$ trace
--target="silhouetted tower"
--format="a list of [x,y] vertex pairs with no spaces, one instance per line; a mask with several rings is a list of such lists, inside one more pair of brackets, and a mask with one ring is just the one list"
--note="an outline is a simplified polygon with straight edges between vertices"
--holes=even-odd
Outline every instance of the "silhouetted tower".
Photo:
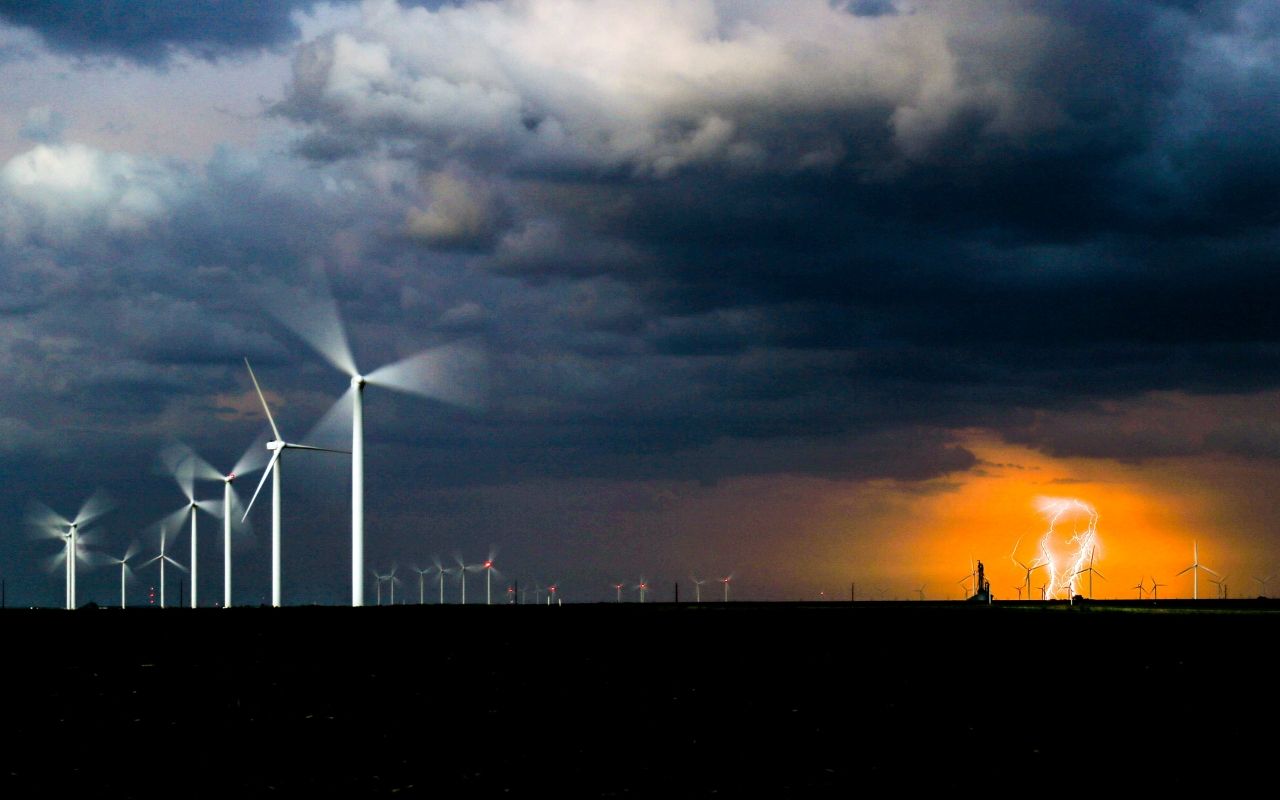
[[991,599],[989,581],[985,578],[984,571],[984,564],[978,559],[976,570],[976,579],[975,592],[973,596],[969,598],[970,602],[989,603]]

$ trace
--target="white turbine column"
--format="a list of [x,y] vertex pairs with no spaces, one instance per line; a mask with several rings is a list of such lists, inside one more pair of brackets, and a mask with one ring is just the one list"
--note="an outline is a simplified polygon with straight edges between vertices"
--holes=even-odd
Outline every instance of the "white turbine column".
[[444,573],[442,569],[439,575],[439,599],[438,603],[442,605],[444,602],[444,579],[443,577]]
[[161,609],[165,609],[165,563],[167,559],[164,557],[163,538],[162,539],[162,546],[160,562],[160,605]]
[[459,567],[461,580],[461,604],[466,604],[465,581],[465,577],[466,571],[465,567],[460,565]]
[[122,560],[121,565],[121,607],[123,610],[126,606],[126,562]]
[[191,594],[191,608],[197,608],[197,589],[198,585],[197,574],[197,524],[198,508],[197,504],[193,501],[191,509],[191,568],[192,582],[190,596]]
[[272,603],[273,607],[281,607],[281,589],[280,584],[281,574],[281,479],[282,451],[276,457],[272,476],[273,488],[272,527]]
[[486,605],[491,605],[491,568],[486,568]]
[[232,526],[231,511],[232,490],[231,479],[224,479],[224,597],[223,608],[231,608],[231,530]]
[[352,377],[352,385],[354,392],[353,418],[352,461],[352,603],[353,607],[363,606],[364,522],[363,422],[363,411],[362,398],[365,380],[359,375]]
[[76,607],[76,590],[78,543],[78,530],[77,526],[73,525],[71,531],[69,559],[70,565],[70,586],[69,609],[74,610]]

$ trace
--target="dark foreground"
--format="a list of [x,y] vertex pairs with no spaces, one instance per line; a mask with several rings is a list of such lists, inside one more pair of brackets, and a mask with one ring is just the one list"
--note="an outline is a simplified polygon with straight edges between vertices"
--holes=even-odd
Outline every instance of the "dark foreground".
[[334,608],[167,610],[6,611],[0,614],[4,703],[0,796],[333,796],[379,795],[576,797],[841,796],[873,788],[892,798],[932,790],[974,790],[979,798],[1022,794],[1059,796],[1097,788],[1240,787],[1272,773],[1279,699],[1273,650],[1280,628],[1280,607],[1243,602],[1192,613],[1165,606],[1153,609],[871,603],[804,605],[734,603],[707,605]]

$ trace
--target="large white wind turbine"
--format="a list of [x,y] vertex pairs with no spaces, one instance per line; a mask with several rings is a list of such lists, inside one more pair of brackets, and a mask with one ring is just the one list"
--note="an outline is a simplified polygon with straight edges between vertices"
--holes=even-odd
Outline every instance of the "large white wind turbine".
[[1193,599],[1198,599],[1198,572],[1203,570],[1215,575],[1219,574],[1210,568],[1199,563],[1198,558],[1198,542],[1193,540],[1193,563],[1176,574],[1179,576],[1189,571],[1193,572]]
[[367,384],[474,409],[482,404],[484,360],[479,350],[466,344],[454,343],[429,349],[364,374],[359,370],[332,297],[326,291],[324,297],[311,297],[312,302],[289,306],[269,305],[274,315],[334,367],[350,377],[350,388],[335,405],[334,411],[350,397],[352,406],[352,606],[363,606],[364,544],[364,457],[363,392]]
[[278,608],[281,604],[281,581],[280,577],[281,551],[281,462],[283,452],[287,449],[340,453],[344,451],[286,442],[282,438],[272,416],[264,396],[246,357],[245,363],[275,438],[266,444],[266,449],[273,452],[262,478],[242,517],[242,522],[246,520],[251,509],[268,477],[272,477],[273,487],[272,528],[272,605]]
[[187,571],[187,568],[167,555],[166,544],[167,530],[161,526],[160,547],[159,554],[142,565],[147,566],[158,561],[160,570],[160,609],[165,608],[165,592],[166,588],[165,571],[165,566],[166,562],[173,564],[176,567],[183,571]]
[[69,610],[76,608],[76,589],[77,567],[81,560],[91,565],[90,553],[85,547],[92,542],[85,535],[82,528],[110,510],[111,505],[103,492],[96,492],[86,501],[73,519],[68,519],[37,502],[33,504],[28,515],[28,521],[42,537],[59,539],[64,542],[63,551],[50,559],[50,570],[55,569],[61,562],[65,568],[65,608]]
[[461,595],[461,604],[466,604],[466,579],[465,577],[467,572],[477,572],[484,568],[483,565],[477,564],[467,565],[464,562],[460,554],[455,554],[456,568],[450,568],[449,572],[455,572],[459,575]]

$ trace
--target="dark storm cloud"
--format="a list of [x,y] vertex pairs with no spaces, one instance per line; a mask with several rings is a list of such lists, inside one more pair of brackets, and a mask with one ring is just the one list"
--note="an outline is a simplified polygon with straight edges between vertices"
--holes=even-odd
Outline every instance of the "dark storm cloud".
[[311,8],[316,0],[228,0],[224,2],[170,2],[166,0],[68,0],[64,2],[34,3],[21,0],[0,0],[0,20],[36,31],[51,48],[77,55],[117,56],[153,65],[164,61],[177,49],[210,60],[244,51],[276,46],[289,42],[299,34],[290,16],[295,10]]

